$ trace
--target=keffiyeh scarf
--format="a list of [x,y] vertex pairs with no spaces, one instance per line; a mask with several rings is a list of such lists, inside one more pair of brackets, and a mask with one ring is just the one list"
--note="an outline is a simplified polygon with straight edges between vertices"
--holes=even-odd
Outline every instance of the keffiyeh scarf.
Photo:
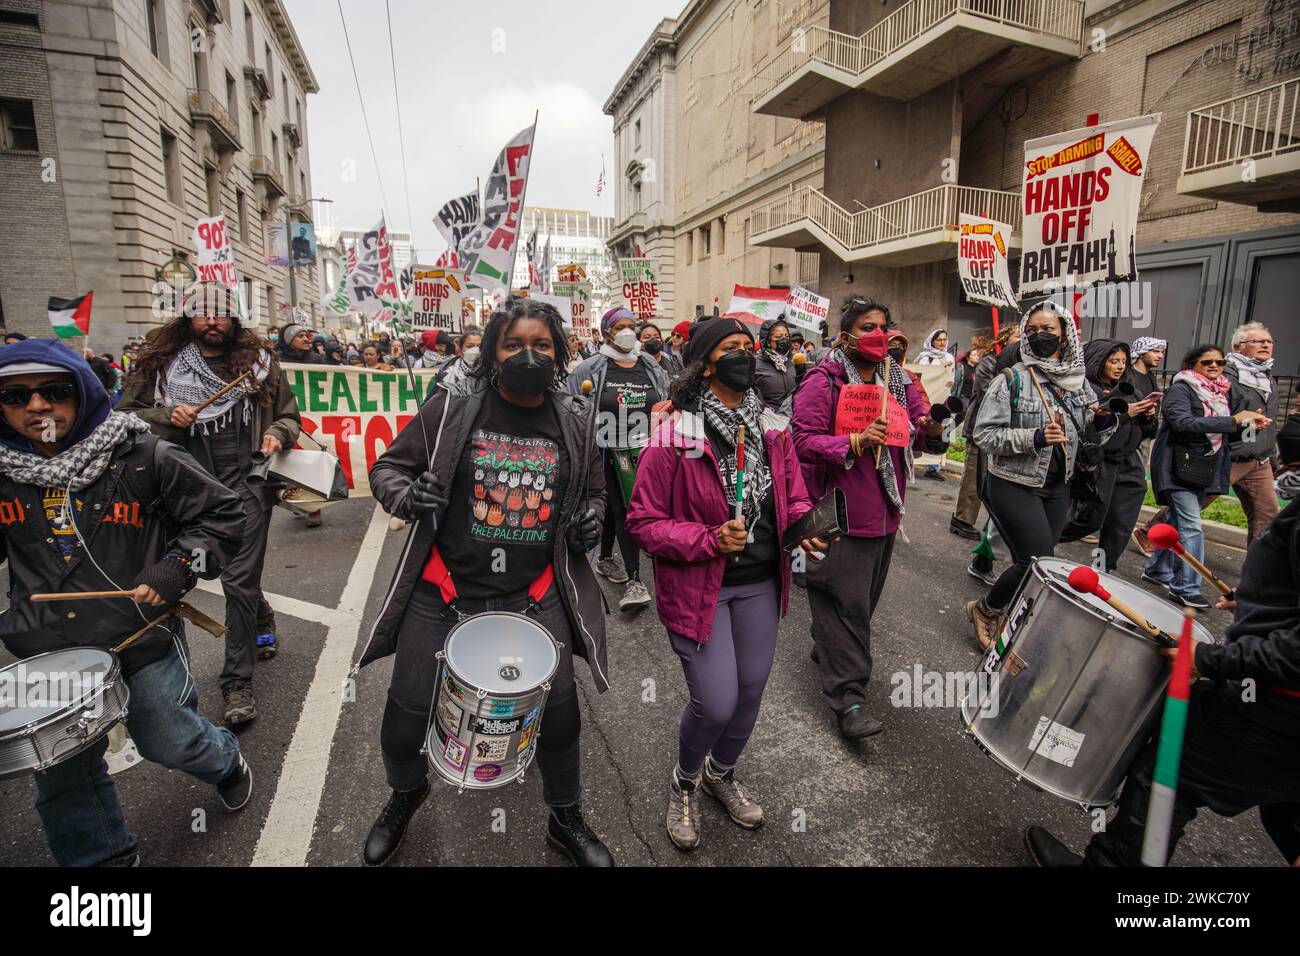
[[110,412],[106,420],[85,438],[53,457],[18,451],[0,444],[0,472],[17,482],[42,487],[56,487],[78,491],[85,489],[98,480],[107,467],[114,449],[120,442],[134,433],[148,431],[149,425],[132,413]]
[[765,406],[753,389],[747,391],[741,404],[734,409],[727,406],[707,389],[700,397],[700,411],[722,440],[723,445],[717,457],[729,510],[734,512],[736,501],[737,456],[736,439],[739,428],[742,424],[746,431],[744,468],[745,472],[743,512],[747,529],[752,532],[762,515],[762,504],[771,489],[771,472],[765,457],[764,434],[761,419]]
[[1239,382],[1256,390],[1266,397],[1270,395],[1273,387],[1273,383],[1270,371],[1274,364],[1273,358],[1262,361],[1250,358],[1236,351],[1226,354],[1227,362],[1234,367]]
[[[186,405],[197,407],[228,384],[211,369],[194,342],[190,342],[179,351],[157,383],[154,400],[165,401],[171,405]],[[231,421],[234,409],[242,403],[243,423],[248,424],[251,419],[251,403],[243,401],[256,392],[255,387],[246,379],[202,411],[191,431],[193,435],[201,428],[204,434],[219,431]],[[260,383],[270,372],[270,357],[264,351],[254,367],[254,376]]]
[[[905,514],[902,491],[902,479],[894,467],[892,456],[887,447],[880,457],[877,467],[880,474],[882,485],[890,504],[899,515]],[[843,366],[848,384],[882,384],[884,363],[877,364],[873,383],[866,383],[848,356],[838,346],[831,352],[831,358]],[[904,410],[908,409],[906,389],[907,378],[903,369],[897,362],[889,361],[889,381],[884,385]],[[913,470],[913,455],[910,443],[903,450],[906,475],[911,475]],[[866,460],[874,462],[875,458],[873,451]],[[914,434],[914,428],[909,419],[909,433]]]
[[[1046,300],[1033,306],[1025,312],[1020,321],[1021,342],[1020,355],[1022,363],[1044,375],[1060,388],[1070,393],[1080,391],[1085,383],[1086,373],[1085,362],[1077,328],[1071,313],[1058,307],[1050,300]],[[1029,318],[1033,313],[1044,309],[1057,315],[1065,333],[1059,356],[1043,359],[1034,354],[1028,343],[1026,327]]]
[[770,360],[778,372],[785,373],[787,366],[787,357],[772,349],[768,348],[763,348],[762,353],[766,358]]
[[1300,470],[1293,470],[1284,473],[1277,478],[1274,484],[1275,490],[1279,497],[1288,500],[1300,499]]
[[[1212,380],[1191,369],[1184,369],[1176,374],[1173,381],[1186,383],[1202,402],[1204,414],[1208,417],[1227,417],[1232,415],[1228,397],[1231,381],[1222,375]],[[1207,434],[1213,453],[1217,453],[1222,447],[1224,439],[1223,434]]]

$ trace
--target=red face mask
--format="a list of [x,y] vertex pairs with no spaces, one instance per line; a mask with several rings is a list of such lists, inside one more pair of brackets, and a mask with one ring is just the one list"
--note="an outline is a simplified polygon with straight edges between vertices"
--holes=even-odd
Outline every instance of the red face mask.
[[856,338],[856,350],[863,359],[869,362],[878,363],[883,361],[887,352],[888,341],[886,333],[882,329],[876,328],[861,335]]

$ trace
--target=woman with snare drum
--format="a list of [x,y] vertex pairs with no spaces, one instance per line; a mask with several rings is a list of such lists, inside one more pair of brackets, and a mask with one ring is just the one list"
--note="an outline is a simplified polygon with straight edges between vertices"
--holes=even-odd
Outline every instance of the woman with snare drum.
[[[736,780],[734,768],[752,732],[774,658],[779,620],[788,605],[790,567],[781,542],[786,529],[811,508],[785,418],[766,409],[754,385],[755,360],[751,335],[739,320],[720,318],[696,324],[685,351],[686,368],[672,383],[672,411],[644,450],[628,514],[628,529],[655,559],[656,607],[684,669],[690,700],[680,720],[678,757],[670,787],[666,830],[677,848],[689,851],[700,843],[698,789],[719,800],[733,821],[747,830],[761,826],[764,812]],[[808,552],[825,550],[826,542],[816,539],[801,542]]]
[[380,737],[390,797],[365,840],[364,859],[368,865],[384,865],[398,849],[409,821],[429,793],[427,760],[422,754],[439,667],[437,655],[460,616],[497,610],[527,613],[563,646],[541,722],[537,756],[548,814],[548,842],[581,866],[613,866],[611,853],[582,819],[579,765],[580,716],[573,677],[573,653],[586,657],[598,690],[608,689],[604,617],[599,589],[584,553],[598,542],[605,491],[589,402],[560,388],[568,349],[559,316],[552,306],[532,300],[516,300],[492,315],[483,333],[480,360],[460,382],[444,383],[370,470],[370,483],[376,498],[389,514],[415,523],[360,664],[396,654]]
[[972,435],[987,464],[986,504],[1014,559],[983,599],[967,602],[965,609],[981,649],[990,646],[999,629],[1001,616],[1035,557],[1051,556],[1067,520],[1070,501],[1070,482],[1084,457],[1083,468],[1098,463],[1103,455],[1101,447],[1117,426],[1115,415],[1096,409],[1097,395],[1086,380],[1083,351],[1072,315],[1048,300],[1031,307],[1021,319],[1020,359],[993,380],[982,399]]

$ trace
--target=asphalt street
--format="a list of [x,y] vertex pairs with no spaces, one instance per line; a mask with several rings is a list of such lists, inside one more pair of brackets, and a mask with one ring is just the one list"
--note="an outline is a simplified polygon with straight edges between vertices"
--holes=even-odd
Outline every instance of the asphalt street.
[[[965,572],[969,544],[946,531],[958,482],[941,483],[921,479],[909,494],[907,516],[872,632],[877,671],[869,688],[870,712],[885,722],[885,733],[858,745],[841,740],[817,687],[805,594],[797,589],[781,629],[777,658],[754,735],[737,772],[765,808],[767,824],[753,833],[740,830],[711,801],[704,805],[702,845],[689,855],[676,851],[664,832],[664,815],[684,690],[681,670],[652,607],[629,617],[616,611],[621,588],[602,582],[615,609],[608,618],[612,690],[597,695],[585,665],[578,661],[586,816],[622,865],[727,866],[783,865],[1026,866],[1020,834],[1029,822],[1044,825],[1081,850],[1095,821],[1082,811],[1014,779],[965,737],[956,707],[891,707],[891,675],[922,670],[973,671],[979,661],[961,605],[985,589]],[[274,661],[259,665],[255,686],[262,716],[239,735],[256,780],[252,802],[240,814],[223,814],[214,791],[185,775],[142,763],[115,777],[129,823],[139,835],[145,865],[359,865],[364,836],[387,796],[379,748],[379,729],[392,658],[368,666],[351,686],[345,681],[383,598],[407,532],[392,529],[370,498],[332,505],[317,530],[282,510],[274,518],[263,586],[278,614],[282,651]],[[438,781],[392,865],[568,865],[544,843],[545,815],[536,771],[521,784],[463,795]],[[1281,865],[1253,810],[1230,820],[1205,812],[1192,823],[1174,865]],[[0,781],[0,863],[44,866],[51,862],[33,800],[32,779]],[[220,720],[220,642],[191,627],[189,640],[204,713]],[[1243,553],[1211,543],[1207,561],[1225,580],[1236,580]],[[192,603],[220,619],[222,598],[210,588],[193,593]],[[1141,558],[1131,550],[1121,565],[1122,576],[1136,581]],[[1203,620],[1220,634],[1229,615],[1211,611]],[[1087,561],[1088,545],[1063,547],[1061,555]]]

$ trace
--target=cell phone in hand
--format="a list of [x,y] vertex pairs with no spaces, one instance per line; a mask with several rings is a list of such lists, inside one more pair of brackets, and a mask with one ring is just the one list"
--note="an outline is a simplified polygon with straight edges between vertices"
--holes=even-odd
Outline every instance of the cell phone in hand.
[[1154,391],[1147,394],[1144,399],[1146,399],[1159,402],[1164,396],[1164,391]]

